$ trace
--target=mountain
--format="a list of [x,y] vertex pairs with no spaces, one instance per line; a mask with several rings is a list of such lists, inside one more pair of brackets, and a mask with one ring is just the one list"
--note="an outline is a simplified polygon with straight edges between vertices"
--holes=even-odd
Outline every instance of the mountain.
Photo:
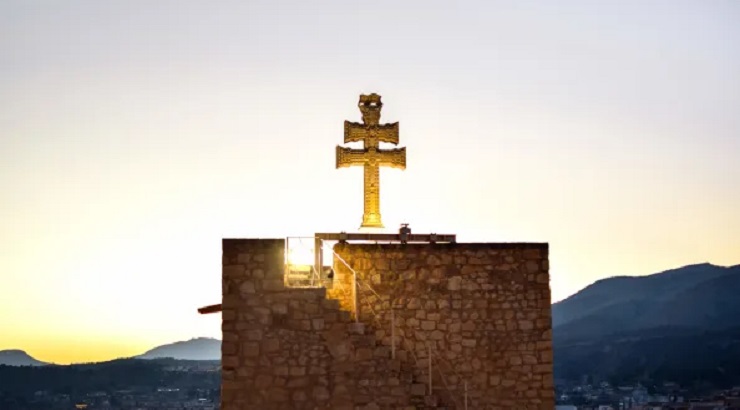
[[606,380],[615,383],[673,381],[685,386],[713,385],[726,387],[740,382],[740,270],[740,265],[725,267],[708,264],[697,264],[641,277],[616,277],[600,280],[567,299],[553,305],[553,339],[555,375],[559,381],[577,380],[586,375],[598,380]]
[[572,339],[601,338],[617,332],[628,332],[665,327],[692,328],[707,330],[717,330],[740,325],[740,297],[734,297],[740,294],[740,265],[725,267],[708,264],[697,264],[642,277],[614,277],[598,281],[572,296],[553,305],[553,318],[554,338],[562,340]]
[[134,358],[143,359],[173,358],[180,360],[221,360],[221,340],[210,338],[195,338],[187,341],[177,342],[156,347]]
[[17,366],[43,366],[49,364],[38,360],[29,355],[23,350],[14,350],[4,350],[0,351],[0,365]]

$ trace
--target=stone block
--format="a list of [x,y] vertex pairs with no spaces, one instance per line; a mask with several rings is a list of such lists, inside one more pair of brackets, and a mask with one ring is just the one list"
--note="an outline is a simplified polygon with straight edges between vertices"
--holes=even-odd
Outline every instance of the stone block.
[[222,354],[222,358],[221,362],[223,370],[224,369],[232,369],[238,367],[239,363],[239,359],[237,355],[226,355]]
[[286,382],[286,387],[293,389],[301,387],[305,387],[308,386],[310,381],[308,377],[294,377],[290,379]]
[[534,323],[530,320],[520,320],[518,323],[519,329],[524,331],[531,330],[534,328]]
[[229,278],[243,278],[245,275],[246,269],[244,265],[224,265],[222,268],[222,274],[224,279]]
[[368,348],[359,348],[358,350],[357,348],[355,355],[355,359],[359,361],[363,361],[371,359],[373,356],[373,350],[372,350]]
[[390,348],[386,346],[377,346],[374,351],[374,355],[375,357],[386,358],[390,358],[391,354],[390,353]]
[[294,391],[292,394],[292,401],[300,403],[300,402],[304,402],[308,399],[306,392],[302,391]]
[[254,384],[255,387],[259,389],[264,389],[271,386],[273,382],[273,377],[270,375],[263,374],[259,374],[256,378]]
[[260,351],[259,344],[255,342],[247,342],[242,345],[242,349],[241,353],[246,357],[258,357],[260,353]]
[[424,330],[431,331],[429,330],[434,330],[436,327],[435,321],[423,320],[421,322],[421,329]]
[[477,340],[475,339],[463,339],[461,344],[465,347],[475,347],[477,344]]
[[262,330],[258,329],[252,329],[246,331],[246,339],[252,341],[257,341],[262,340],[262,336],[263,336]]
[[324,319],[322,318],[316,318],[311,320],[313,330],[323,330],[325,325]]
[[322,402],[328,401],[330,397],[330,393],[329,391],[326,387],[322,386],[315,386],[313,389],[312,393],[312,397],[317,401]]
[[430,335],[430,339],[433,340],[444,340],[445,337],[444,332],[443,332],[439,330],[434,330]]
[[283,303],[271,303],[270,306],[272,313],[282,315],[287,315],[288,313],[288,308],[287,304]]
[[262,342],[262,351],[265,353],[271,353],[276,352],[280,350],[280,342],[278,339],[274,338],[270,338]]
[[262,281],[262,290],[265,291],[281,291],[285,289],[285,287],[283,279],[282,278],[280,279],[266,279]]
[[289,372],[290,376],[305,376],[307,372],[307,370],[305,366],[291,366]]
[[410,394],[413,396],[424,396],[426,395],[427,387],[426,385],[416,383],[418,384],[412,384],[410,390]]
[[364,323],[360,322],[356,322],[348,325],[348,330],[350,333],[357,334],[364,334],[365,328],[365,327]]
[[226,322],[235,320],[236,318],[236,312],[232,309],[223,309],[221,313],[222,315],[222,320]]
[[522,252],[522,256],[526,259],[531,260],[536,260],[541,258],[541,254],[539,249],[526,249]]

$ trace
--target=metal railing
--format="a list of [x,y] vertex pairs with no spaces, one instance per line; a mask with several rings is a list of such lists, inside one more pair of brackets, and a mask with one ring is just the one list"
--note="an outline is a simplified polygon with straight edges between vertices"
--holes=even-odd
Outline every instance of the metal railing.
[[[444,362],[450,370],[454,372],[458,379],[463,381],[463,409],[468,410],[468,383],[454,368],[454,366],[441,355],[435,355],[433,351],[433,347],[431,343],[427,343],[427,359],[425,364],[422,364],[413,349],[409,351],[413,357],[415,362],[416,368],[427,368],[426,374],[427,378],[428,394],[433,394],[434,390],[434,369],[438,373],[449,396],[454,402],[456,407],[461,408],[460,404],[448,382],[445,374],[439,364],[434,365],[434,360],[440,360]],[[371,293],[380,299],[380,295],[367,281],[359,279],[357,271],[353,268],[339,255],[331,249],[336,261],[340,261],[352,274],[354,291],[353,294],[353,308],[355,312],[355,320],[359,322],[359,293],[363,290],[363,286]],[[396,308],[392,302],[390,306],[391,338],[390,337],[391,350],[391,358],[395,360],[397,347],[396,332],[396,323],[395,312]],[[368,305],[373,318],[380,327],[385,327],[379,315],[373,308],[372,305]]]
[[[433,394],[435,388],[434,383],[434,370],[438,373],[443,385],[449,396],[458,408],[468,409],[468,382],[455,369],[453,365],[440,354],[435,354],[432,344],[427,342],[427,354],[426,361],[422,362],[413,349],[408,351],[412,355],[416,369],[426,369],[426,372],[420,370],[427,379],[428,394]],[[352,308],[355,322],[360,322],[360,311],[359,296],[360,292],[367,292],[381,300],[381,295],[365,280],[360,279],[356,270],[343,258],[333,250],[329,248],[333,258],[332,268],[335,273],[333,284],[339,286],[340,292],[351,298]],[[290,267],[290,240],[298,240],[299,248],[317,254],[316,246],[320,246],[322,254],[326,249],[326,241],[320,238],[312,237],[288,237],[286,245],[286,281]],[[391,358],[395,360],[397,355],[397,331],[396,308],[392,302],[390,308],[390,335]],[[460,393],[458,389],[452,389],[447,381],[447,377],[440,364],[444,365],[455,374],[459,381],[463,381],[462,408],[456,396]],[[337,280],[336,273],[336,261],[343,265],[352,274],[351,289],[346,289],[341,280]],[[323,287],[322,276],[315,264],[310,266],[310,283],[308,287]],[[372,318],[380,328],[387,326],[371,304],[367,304]],[[314,242],[314,247],[305,244],[303,240],[310,240]]]

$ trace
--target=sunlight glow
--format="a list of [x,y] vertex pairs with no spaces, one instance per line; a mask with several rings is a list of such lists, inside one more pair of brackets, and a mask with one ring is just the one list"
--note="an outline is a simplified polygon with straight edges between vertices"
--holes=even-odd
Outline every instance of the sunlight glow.
[[313,238],[288,238],[286,245],[286,264],[294,266],[309,265],[309,266],[314,264],[314,257],[315,259],[313,244]]

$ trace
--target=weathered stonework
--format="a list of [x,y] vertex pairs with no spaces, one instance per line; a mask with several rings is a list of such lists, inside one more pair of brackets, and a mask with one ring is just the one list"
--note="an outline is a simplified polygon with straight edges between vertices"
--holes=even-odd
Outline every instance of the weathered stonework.
[[[433,383],[441,387],[440,395],[453,402],[462,402],[467,381],[468,408],[552,409],[554,405],[552,370],[551,326],[548,251],[547,244],[493,244],[379,245],[336,245],[335,250],[347,264],[335,262],[335,279],[351,289],[352,274],[350,267],[357,273],[359,283],[358,306],[360,321],[374,324],[384,344],[390,344],[391,330],[391,307],[395,311],[396,341],[404,350],[414,353],[421,363],[415,363],[416,375],[427,377],[426,360],[430,346],[433,358]],[[352,299],[341,298],[341,307],[352,311]]]
[[[552,409],[554,404],[547,244],[336,245],[335,250],[348,265],[336,260],[333,289],[293,289],[283,287],[284,241],[268,239],[223,240],[223,288],[222,409],[407,409],[462,408],[467,384],[468,409]],[[358,274],[358,323],[353,322],[353,270]],[[391,323],[395,323],[395,359],[391,358]],[[430,348],[432,353],[432,392],[428,392]]]

